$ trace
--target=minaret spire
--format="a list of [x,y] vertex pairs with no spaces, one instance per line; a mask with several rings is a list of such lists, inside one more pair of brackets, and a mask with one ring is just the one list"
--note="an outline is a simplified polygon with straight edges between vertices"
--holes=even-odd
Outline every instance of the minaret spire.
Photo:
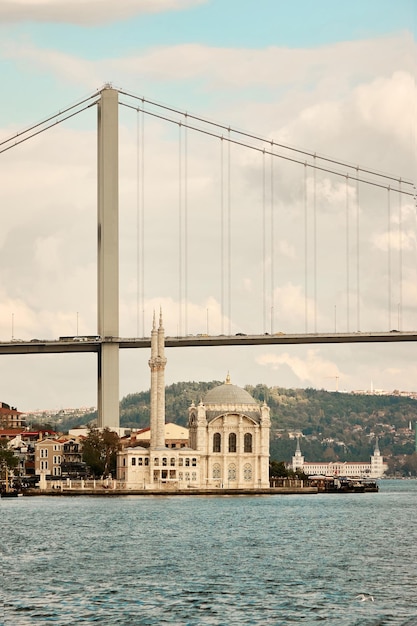
[[151,414],[150,418],[151,440],[151,449],[165,447],[165,379],[164,375],[166,363],[164,351],[164,331],[162,319],[162,310],[160,310],[159,323],[159,328],[156,327],[156,316],[154,311],[153,320],[153,325],[151,335],[151,356],[149,360],[149,366],[151,370]]
[[165,340],[162,315],[162,308],[160,308],[158,335],[158,369],[157,392],[157,422],[158,436],[157,447],[165,447],[165,369],[167,360],[165,357]]

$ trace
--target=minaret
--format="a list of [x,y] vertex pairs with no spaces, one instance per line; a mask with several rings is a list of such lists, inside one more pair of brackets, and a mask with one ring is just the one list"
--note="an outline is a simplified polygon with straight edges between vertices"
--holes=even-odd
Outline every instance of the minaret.
[[158,438],[157,447],[165,447],[165,370],[167,359],[166,359],[164,350],[165,346],[165,341],[162,317],[162,310],[160,310],[159,326],[158,331],[158,363],[157,396],[157,422]]
[[165,448],[165,379],[164,374],[166,363],[166,359],[164,353],[164,331],[162,323],[162,312],[160,312],[159,326],[158,330],[156,327],[155,312],[153,318],[153,325],[151,335],[151,356],[149,360],[149,364],[151,371],[151,411],[150,420],[151,438],[150,445],[151,449],[160,448]]

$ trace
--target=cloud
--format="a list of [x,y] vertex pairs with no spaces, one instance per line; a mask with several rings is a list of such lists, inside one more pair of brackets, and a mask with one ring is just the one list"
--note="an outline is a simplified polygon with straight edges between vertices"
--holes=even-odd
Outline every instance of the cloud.
[[0,19],[1,23],[26,21],[41,22],[68,23],[84,26],[91,26],[118,21],[141,15],[171,11],[182,10],[205,3],[208,0],[119,0],[115,1],[111,0],[3,0],[0,5]]
[[326,379],[340,377],[340,372],[335,363],[322,357],[319,350],[315,349],[309,349],[303,359],[286,352],[282,354],[264,353],[256,358],[256,362],[263,366],[274,370],[278,370],[283,366],[288,366],[303,385],[309,385],[321,388],[328,385],[324,382]]
[[[124,86],[144,80],[173,82],[198,81],[210,92],[222,88],[229,92],[249,87],[254,88],[287,89],[279,96],[287,107],[293,95],[303,104],[296,124],[310,126],[313,121],[318,133],[323,127],[326,132],[340,125],[342,113],[331,104],[356,87],[365,86],[358,91],[357,108],[365,118],[372,114],[373,107],[377,106],[389,112],[388,104],[381,102],[380,97],[387,98],[391,80],[378,79],[370,88],[366,87],[373,78],[381,73],[388,77],[397,72],[395,85],[400,97],[390,114],[390,118],[405,104],[411,88],[409,75],[413,75],[414,67],[411,59],[417,44],[401,35],[371,40],[339,43],[312,49],[295,49],[273,46],[263,49],[209,46],[197,43],[187,43],[168,46],[158,45],[129,56],[108,57],[93,61],[63,53],[53,49],[40,48],[27,41],[3,40],[2,49],[6,59],[24,59],[32,65],[68,77],[68,63],[73,77],[79,72],[81,85],[89,79],[90,85],[95,85],[97,74],[103,83],[113,77],[115,84]],[[313,94],[319,94],[320,112],[310,95],[314,84]],[[251,98],[245,98],[243,112],[251,103]],[[116,7],[124,3],[110,3]],[[152,0],[150,6],[159,6]],[[292,119],[297,112],[293,108]],[[391,93],[389,100],[396,97]]]
[[396,71],[389,77],[380,77],[369,83],[358,86],[355,92],[355,101],[360,117],[368,126],[379,134],[385,135],[387,129],[396,128],[397,134],[397,140],[407,143],[410,139],[410,135],[415,129],[416,124],[415,117],[415,108],[417,101],[417,87],[415,77],[411,73],[403,71]]

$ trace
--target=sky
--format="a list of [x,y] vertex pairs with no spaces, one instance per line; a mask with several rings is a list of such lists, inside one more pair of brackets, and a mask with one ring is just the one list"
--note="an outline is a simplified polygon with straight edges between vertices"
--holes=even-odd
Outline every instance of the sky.
[[[137,108],[145,98],[145,109],[171,119],[175,123],[119,106],[120,337],[149,336],[153,312],[162,308],[166,335],[193,334],[417,330],[417,244],[416,209],[412,184],[416,179],[417,62],[416,49],[417,0],[351,0],[347,3],[324,0],[109,0],[3,0],[0,4],[0,71],[1,75],[0,142],[103,89],[106,83],[135,97],[119,95],[119,101]],[[96,107],[91,108],[0,155],[0,339],[51,339],[69,335],[97,334]],[[186,348],[167,350],[166,382],[224,380],[228,371],[234,384],[348,390],[393,389],[417,391],[416,345],[412,344],[376,344]],[[97,405],[96,355],[2,356],[0,399],[24,411]],[[150,388],[147,350],[124,350],[120,356],[120,397]],[[337,162],[367,169],[367,180],[381,180],[371,172],[390,174],[409,195],[354,181],[355,172]],[[250,145],[250,149],[184,127],[185,113],[198,117],[191,125]],[[273,150],[298,162],[269,156],[272,141],[291,147]]]

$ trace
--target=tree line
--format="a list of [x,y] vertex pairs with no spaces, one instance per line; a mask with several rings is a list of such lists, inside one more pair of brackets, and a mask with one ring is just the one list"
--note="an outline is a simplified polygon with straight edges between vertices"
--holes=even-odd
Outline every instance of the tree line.
[[[417,418],[417,400],[396,395],[386,396],[344,393],[312,389],[289,389],[260,385],[249,385],[244,388],[260,403],[266,402],[271,410],[271,442],[270,446],[271,460],[290,462],[296,447],[295,433],[302,433],[301,445],[303,454],[307,461],[367,461],[372,453],[377,436],[381,452],[391,465],[392,472],[413,473],[413,455],[416,449],[414,429]],[[166,387],[166,420],[186,427],[188,418],[188,409],[192,402],[198,404],[208,390],[221,384],[221,381],[201,382],[177,382]],[[150,420],[150,391],[128,394],[120,401],[120,423],[122,427],[138,429],[148,427]],[[94,424],[96,412],[82,417],[61,422],[60,428],[63,432],[80,424]]]

